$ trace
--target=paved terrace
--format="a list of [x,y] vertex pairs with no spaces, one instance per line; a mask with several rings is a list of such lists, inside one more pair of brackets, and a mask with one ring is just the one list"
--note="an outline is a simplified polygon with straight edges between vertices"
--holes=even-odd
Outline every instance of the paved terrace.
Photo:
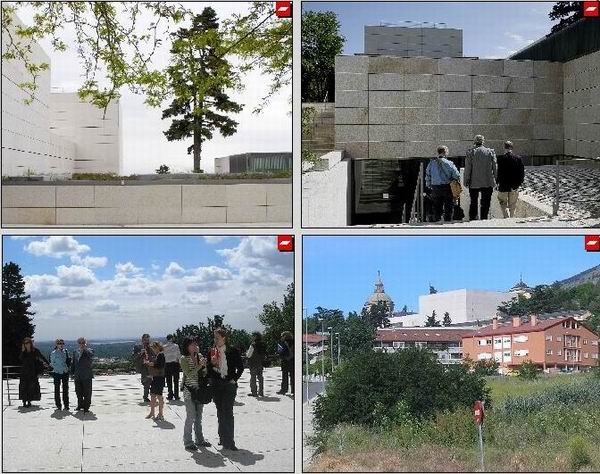
[[[277,368],[265,369],[265,398],[258,400],[249,396],[249,372],[245,371],[240,381],[235,409],[237,452],[222,451],[218,443],[216,410],[213,403],[205,406],[203,422],[204,437],[214,445],[194,453],[184,450],[182,439],[185,408],[182,401],[167,402],[165,408],[165,422],[144,419],[150,408],[141,402],[142,393],[138,375],[99,376],[95,379],[90,412],[84,416],[82,412],[55,411],[52,380],[48,378],[40,379],[43,394],[41,402],[34,402],[34,407],[24,409],[18,400],[7,406],[6,382],[3,382],[3,472],[18,471],[90,472],[105,471],[171,472],[210,471],[235,472],[255,471],[266,472],[292,472],[294,467],[293,398],[275,394],[279,387],[281,371]],[[71,410],[77,405],[72,382],[70,388]]]

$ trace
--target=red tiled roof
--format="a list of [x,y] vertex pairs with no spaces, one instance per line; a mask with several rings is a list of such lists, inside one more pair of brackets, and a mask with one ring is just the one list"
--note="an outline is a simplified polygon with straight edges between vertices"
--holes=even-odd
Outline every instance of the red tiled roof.
[[303,334],[303,343],[318,343],[322,341],[323,340],[327,340],[327,337],[321,335],[315,334]]
[[492,325],[487,326],[471,334],[473,337],[515,334],[537,332],[544,331],[549,328],[568,320],[575,319],[570,316],[569,317],[546,319],[548,320],[538,320],[536,326],[531,326],[530,322],[522,323],[519,327],[514,327],[511,320],[510,322],[502,324],[498,324],[498,328],[494,330]]
[[433,328],[408,328],[386,329],[378,329],[376,336],[376,341],[381,342],[460,342],[463,337],[467,337],[475,332],[471,329],[448,329],[431,327]]

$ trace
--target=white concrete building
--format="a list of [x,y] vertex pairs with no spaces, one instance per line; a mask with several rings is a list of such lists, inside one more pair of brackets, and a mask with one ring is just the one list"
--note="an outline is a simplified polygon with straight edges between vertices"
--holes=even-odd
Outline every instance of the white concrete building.
[[502,292],[467,289],[460,289],[419,296],[419,313],[390,318],[391,325],[395,327],[423,326],[427,318],[435,311],[437,320],[442,321],[445,311],[449,313],[453,324],[468,323],[480,320],[490,320],[496,315],[498,306],[517,296],[515,292]]
[[[114,100],[103,118],[103,110],[80,100],[76,93],[52,93],[50,79],[51,75],[50,68],[41,72],[37,80],[37,87],[33,92],[21,85],[33,80],[26,70],[24,62],[19,59],[6,60],[2,59],[2,176],[44,175],[49,176],[67,176],[79,172],[108,172],[121,173],[121,143],[119,102]],[[32,42],[30,61],[35,64],[50,63],[50,59],[38,43]],[[6,53],[10,40],[3,30],[2,37],[2,53]],[[13,31],[22,24],[16,15],[13,19]]]

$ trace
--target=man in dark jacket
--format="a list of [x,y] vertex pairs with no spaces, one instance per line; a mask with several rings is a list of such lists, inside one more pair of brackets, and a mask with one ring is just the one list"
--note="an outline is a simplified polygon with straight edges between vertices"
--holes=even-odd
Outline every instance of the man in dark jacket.
[[244,370],[244,366],[240,351],[236,348],[229,345],[227,339],[227,333],[224,328],[219,328],[214,331],[215,346],[210,351],[208,359],[209,360],[208,373],[213,380],[214,388],[214,401],[217,410],[219,443],[224,449],[238,451],[234,439],[234,419],[233,408],[237,391],[237,382]]
[[156,356],[150,348],[150,335],[146,333],[142,335],[141,343],[134,346],[132,355],[136,369],[141,375],[141,381],[143,388],[143,402],[150,402],[149,396],[150,386],[153,378],[149,374],[149,366],[143,362],[146,360],[153,363]]
[[281,338],[277,345],[277,351],[281,359],[282,376],[281,387],[280,391],[276,392],[279,394],[286,394],[289,388],[293,396],[294,392],[294,341],[292,333],[288,331],[284,331],[281,335]]
[[71,365],[71,373],[74,378],[75,389],[78,401],[76,410],[83,410],[85,414],[88,412],[91,404],[92,388],[92,381],[93,377],[92,366],[93,352],[88,348],[85,338],[82,337],[77,340],[79,347],[73,354]]
[[[251,392],[248,396],[259,397],[264,397],[264,379],[263,377],[264,361],[266,354],[266,348],[264,342],[263,342],[261,333],[256,332],[251,336],[253,337],[251,345],[246,354],[248,361],[248,366],[251,374],[250,383]],[[257,387],[257,380],[258,382],[258,390]]]
[[524,180],[525,172],[523,163],[520,156],[513,154],[513,143],[507,140],[504,145],[505,153],[499,157],[497,161],[498,169],[498,199],[504,218],[511,217],[515,217],[515,211],[518,198],[518,190]]

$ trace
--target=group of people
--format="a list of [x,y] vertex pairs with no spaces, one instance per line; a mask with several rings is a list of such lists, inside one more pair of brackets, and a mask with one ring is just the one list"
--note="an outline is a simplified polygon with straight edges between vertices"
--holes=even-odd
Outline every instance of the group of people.
[[[168,391],[167,400],[179,400],[181,390],[186,412],[183,439],[185,449],[194,450],[211,445],[204,437],[202,427],[203,406],[214,401],[217,411],[219,444],[225,449],[237,451],[234,436],[234,416],[233,409],[238,388],[238,381],[245,369],[241,351],[228,343],[228,336],[225,329],[217,328],[214,332],[214,344],[206,354],[201,353],[197,340],[187,336],[179,347],[173,335],[168,335],[166,344],[150,340],[150,334],[143,334],[140,344],[133,347],[133,358],[143,386],[143,400],[151,405],[146,418],[164,422],[164,389],[166,384]],[[65,348],[64,339],[58,339],[48,361],[35,346],[32,338],[24,338],[20,356],[22,364],[19,387],[19,397],[25,407],[32,407],[31,402],[41,400],[39,377],[46,370],[53,376],[55,405],[58,410],[69,410],[69,379],[73,377],[77,399],[77,410],[89,411],[91,405],[93,372],[92,365],[94,356],[84,337],[78,339],[78,349],[71,353]],[[256,332],[246,353],[250,375],[250,397],[264,397],[264,383],[263,372],[266,362],[267,350],[261,334]],[[281,360],[282,374],[281,387],[277,394],[294,393],[294,345],[292,332],[285,331],[277,343],[277,352]],[[183,375],[180,384],[180,371]]]
[[[518,199],[518,190],[524,181],[525,173],[524,167],[521,157],[514,153],[514,144],[508,140],[504,144],[504,154],[497,157],[494,149],[484,146],[485,140],[482,135],[475,135],[474,146],[466,152],[463,183],[469,190],[470,203],[469,210],[469,217],[471,221],[479,219],[484,220],[488,219],[493,191],[497,190],[498,201],[504,218],[515,217],[516,206]],[[428,195],[431,199],[433,204],[433,219],[437,222],[443,218],[444,222],[462,219],[461,211],[456,203],[459,199],[452,187],[460,189],[460,174],[454,163],[448,159],[449,149],[445,146],[439,146],[437,152],[437,156],[428,163],[425,175],[425,183]]]
[[[65,347],[63,339],[57,339],[53,350],[48,361],[35,346],[32,338],[26,337],[23,341],[20,354],[21,370],[19,388],[19,398],[22,402],[24,407],[31,407],[33,401],[41,401],[41,393],[39,381],[39,375],[48,370],[53,378],[54,386],[54,397],[57,410],[69,410],[69,377],[73,378],[77,400],[77,411],[83,410],[87,414],[91,405],[93,373],[92,369],[93,351],[87,347],[86,339],[82,337],[77,340],[78,348],[71,355]],[[61,401],[61,387],[62,389],[62,404]]]

